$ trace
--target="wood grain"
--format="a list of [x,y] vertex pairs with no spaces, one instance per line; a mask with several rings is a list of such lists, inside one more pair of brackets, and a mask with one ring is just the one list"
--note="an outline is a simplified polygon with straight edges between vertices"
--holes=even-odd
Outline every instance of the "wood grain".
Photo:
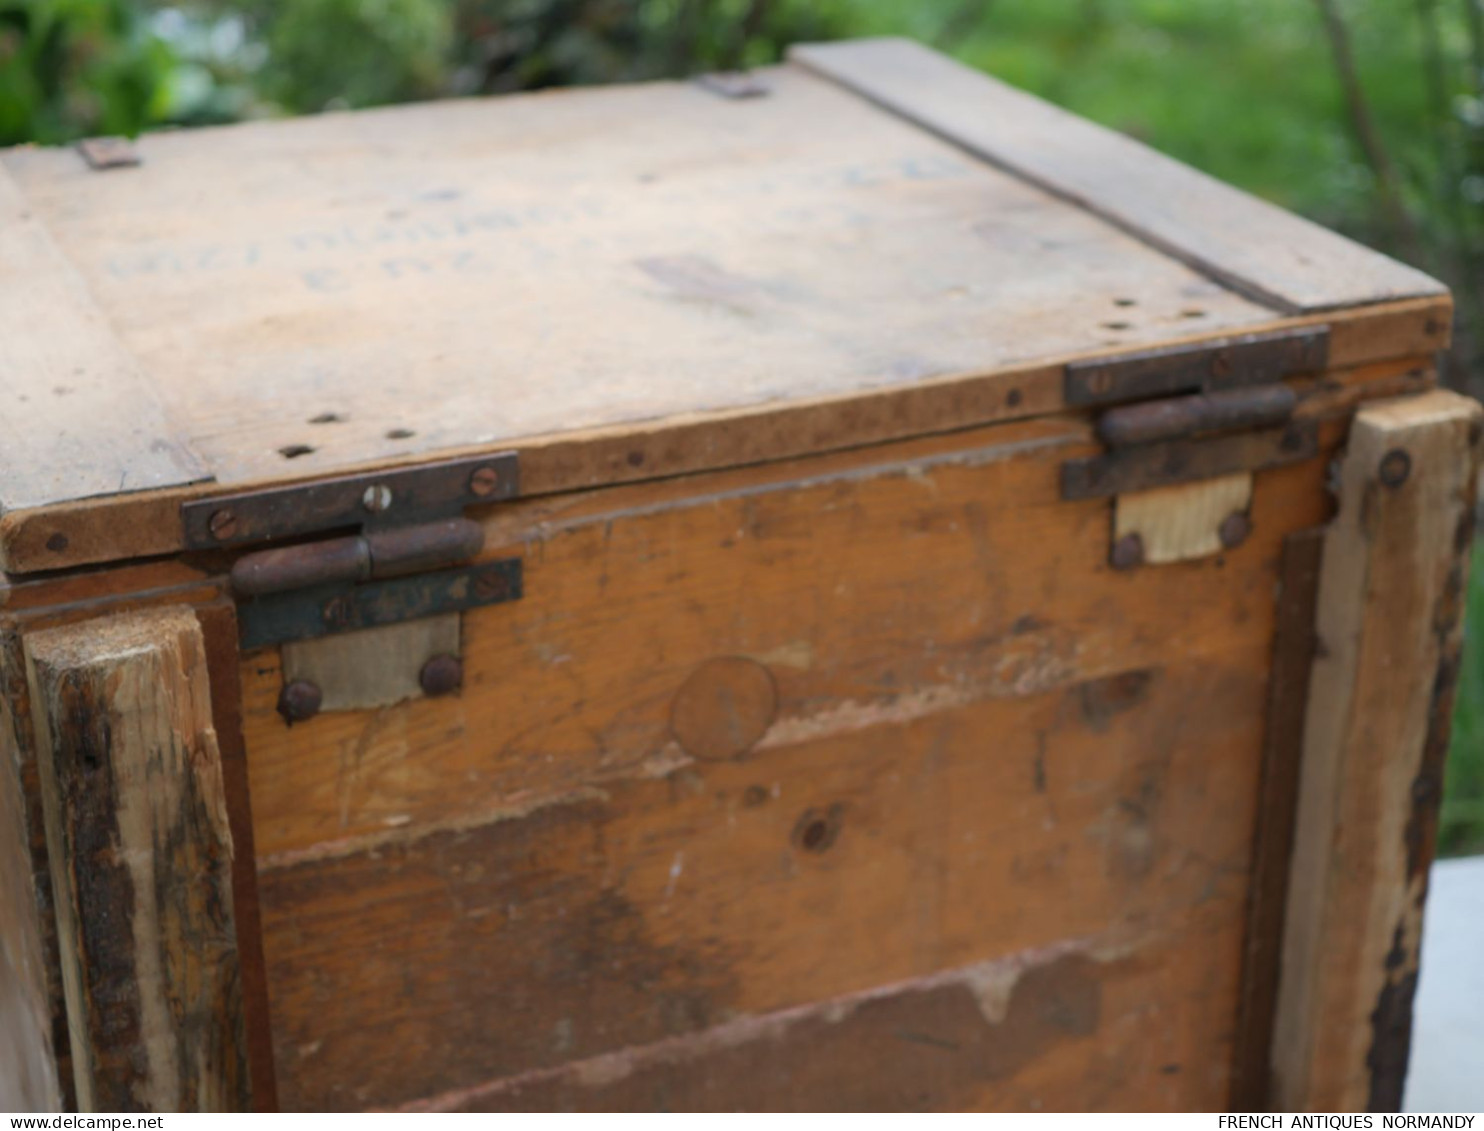
[[1341,473],[1340,510],[1326,538],[1317,617],[1318,646],[1308,706],[1272,1065],[1274,1101],[1278,1110],[1397,1110],[1405,1074],[1422,914],[1454,687],[1479,453],[1480,408],[1471,401],[1442,390],[1364,407],[1355,419]]
[[189,484],[206,477],[202,466],[170,420],[159,392],[110,327],[107,314],[97,306],[81,276],[61,252],[25,197],[0,163],[0,400],[7,408],[0,416],[0,513],[67,500]]
[[[608,782],[522,815],[459,830],[419,830],[361,851],[270,866],[259,878],[284,1107],[316,1110],[388,1105],[706,1030],[740,1016],[762,1015],[1019,952],[1100,936],[1109,948],[1166,933],[1172,920],[1199,906],[1217,923],[1178,963],[1199,968],[1212,1012],[1234,1013],[1265,681],[1264,647],[1250,647],[1036,695],[982,702],[767,748],[735,760],[686,762],[667,773]],[[1224,1087],[1230,1048],[1211,1036],[1178,1055],[1212,1095]],[[1155,1095],[1162,1081],[1150,1070],[1139,1085]]]
[[1083,939],[953,969],[778,1013],[738,1018],[696,1035],[668,1040],[453,1091],[407,1106],[414,1111],[1034,1111],[1193,1110],[1223,1107],[1220,1077],[1189,1054],[1224,1042],[1222,1000],[1227,989],[1199,958],[1201,942],[1223,945],[1224,925],[1217,915],[1170,915],[1159,936],[1130,946]]
[[1251,879],[1229,1109],[1236,1111],[1269,1111],[1271,1099],[1269,1060],[1273,1039],[1290,865],[1294,840],[1304,728],[1311,673],[1316,648],[1315,613],[1324,539],[1323,527],[1291,534],[1285,539],[1277,599],[1276,622]]
[[1288,312],[1310,312],[1445,293],[1443,285],[1416,270],[1198,172],[1122,134],[1097,126],[909,40],[885,38],[792,47],[788,58],[983,159],[1122,227],[1174,258],[1263,303]]
[[31,634],[24,639],[39,743],[40,783],[59,926],[60,956],[79,1107],[85,1111],[241,1110],[249,1101],[231,874],[233,851],[211,708],[210,688],[200,626],[189,608],[117,616]]
[[[1045,420],[782,464],[513,504],[486,520],[489,554],[523,550],[528,584],[523,601],[465,616],[463,696],[316,718],[288,729],[272,710],[281,675],[271,650],[243,657],[244,701],[280,1083],[285,1108],[393,1105],[550,1069],[1076,939],[1148,931],[1153,947],[1185,912],[1205,907],[1219,924],[1171,961],[1226,1027],[1193,1035],[1178,1060],[1188,1086],[1145,1063],[1119,1096],[1222,1095],[1228,1080],[1273,624],[1272,592],[1284,535],[1324,520],[1323,470],[1340,428],[1326,426],[1323,457],[1255,477],[1252,539],[1231,554],[1121,575],[1106,568],[1109,505],[1058,498],[1057,465],[1091,443],[1085,421]],[[1004,1081],[971,1102],[1010,1104]]]
[[70,1100],[71,1070],[56,957],[56,935],[34,754],[20,636],[8,628],[0,632],[0,1109],[13,1112],[51,1112],[63,1110]]
[[682,688],[718,656],[746,657],[768,666],[777,687],[775,734],[808,733],[826,704],[836,705],[833,727],[934,710],[940,704],[1020,694],[1162,661],[1173,638],[1198,651],[1243,640],[1266,647],[1272,576],[1283,533],[1323,521],[1323,459],[1258,476],[1252,541],[1224,560],[1172,565],[1168,577],[1120,575],[1106,568],[1109,510],[1106,502],[1063,503],[1056,482],[1060,460],[1090,447],[1086,424],[1044,420],[815,459],[511,505],[486,520],[487,554],[524,556],[525,596],[518,602],[465,614],[465,693],[453,701],[412,701],[381,711],[325,714],[287,729],[276,711],[282,669],[273,650],[243,659],[244,708],[259,848],[266,862],[411,828],[472,825],[603,780],[663,768],[682,751],[674,741],[675,704]]
[[[1040,417],[1061,411],[1065,358],[1052,363],[1017,364],[994,372],[965,374],[837,396],[753,406],[742,410],[533,437],[518,446],[523,494],[535,496],[793,458],[992,423]],[[123,496],[0,515],[0,566],[15,573],[178,552],[183,546],[179,509],[183,499],[201,497],[221,488],[199,487]],[[1314,408],[1329,411],[1349,407],[1371,395],[1393,395],[1427,385],[1433,352],[1447,345],[1451,324],[1447,297],[1280,322],[1280,327],[1322,323],[1331,327],[1331,373],[1301,384],[1316,393]],[[416,455],[380,460],[386,465],[407,465]],[[448,454],[472,454],[490,449],[475,447]],[[1179,340],[1194,344],[1205,339],[1197,335]]]

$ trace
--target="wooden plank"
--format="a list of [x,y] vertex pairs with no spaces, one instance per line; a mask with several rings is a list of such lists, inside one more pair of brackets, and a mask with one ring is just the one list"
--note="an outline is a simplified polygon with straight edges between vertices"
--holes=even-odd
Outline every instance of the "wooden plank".
[[18,634],[8,628],[0,632],[0,1109],[13,1112],[48,1112],[66,1110],[70,1099],[71,1067],[55,956],[56,938],[35,767],[23,658]]
[[1242,293],[1287,312],[1310,312],[1444,293],[1445,287],[1425,274],[1207,176],[1117,132],[1086,121],[907,39],[884,38],[792,47],[788,58],[980,157],[1114,223],[1162,251]]
[[1250,507],[1253,487],[1253,473],[1245,472],[1192,483],[1116,496],[1114,508],[1113,541],[1137,535],[1143,550],[1143,562],[1153,565],[1196,559],[1220,553],[1224,547],[1221,535],[1222,524],[1234,515],[1246,516]]
[[248,773],[242,723],[242,694],[239,665],[236,605],[230,598],[220,597],[196,608],[211,687],[211,718],[219,752],[223,794],[232,848],[231,868],[232,906],[241,984],[244,1054],[250,1077],[252,1109],[259,1112],[278,1111],[276,1081],[257,881],[257,866]]
[[1273,1097],[1278,1110],[1397,1110],[1405,1075],[1419,937],[1458,662],[1461,604],[1466,582],[1481,428],[1478,404],[1440,389],[1421,396],[1365,406],[1354,421],[1341,474],[1340,509],[1326,538],[1317,612],[1318,653],[1314,665],[1305,730],[1297,828],[1289,886],[1277,1023],[1272,1052]]
[[85,1111],[241,1110],[250,1100],[231,881],[233,856],[201,629],[190,609],[175,608],[106,618],[28,635],[25,644],[39,747],[40,784],[59,928],[60,956],[79,1108]]
[[[704,1031],[733,1018],[765,1015],[1018,953],[1094,940],[1106,952],[1158,942],[1188,913],[1206,924],[1171,963],[1198,985],[1208,1025],[1191,1034],[1160,1030],[1164,1057],[1129,1085],[1143,1106],[1160,1102],[1163,1065],[1176,1063],[1207,1106],[1220,1106],[1230,1052],[1266,682],[1266,641],[1159,669],[1136,670],[1040,694],[972,703],[830,731],[828,704],[815,721],[819,736],[615,780],[507,819],[439,831],[424,829],[350,853],[277,863],[261,873],[266,945],[284,1106],[316,1110],[385,1106]],[[1005,985],[990,977],[980,988],[990,1003]],[[1117,1026],[1101,1039],[1122,1044]],[[1003,1076],[1018,1066],[1007,1051]]]
[[732,103],[689,83],[668,82],[429,104],[143,136],[140,168],[95,174],[72,153],[29,148],[5,153],[2,161],[224,485],[280,481],[463,447],[514,444],[536,437],[867,393],[1070,354],[1154,345],[1185,334],[1261,328],[1274,314],[1108,225],[803,71],[790,66],[768,69],[769,96]]
[[1315,613],[1325,531],[1318,528],[1289,535],[1284,541],[1257,818],[1243,966],[1241,1001],[1237,1021],[1229,1110],[1262,1112],[1270,1108],[1269,1056],[1272,1048],[1290,862],[1294,838],[1304,726],[1310,677],[1316,646]]
[[[535,496],[798,457],[992,423],[1045,416],[1063,409],[1063,359],[1050,364],[1015,365],[999,371],[931,379],[849,395],[758,406],[746,410],[533,437],[519,446],[523,494]],[[178,552],[183,544],[179,510],[182,501],[220,490],[195,487],[0,515],[0,567],[16,573]],[[1369,386],[1392,395],[1403,390],[1388,386],[1387,377],[1431,367],[1433,352],[1448,342],[1450,303],[1444,298],[1399,303],[1364,311],[1338,312],[1321,320],[1331,327],[1331,371],[1320,384],[1343,383],[1351,401],[1366,397]],[[410,457],[383,461],[394,466],[417,461]],[[1278,325],[1307,324],[1302,318]],[[473,454],[478,448],[448,454]]]
[[[486,518],[486,554],[523,554],[526,583],[523,600],[464,616],[465,695],[451,701],[411,701],[384,711],[325,714],[288,729],[275,709],[283,675],[274,651],[251,653],[243,659],[245,718],[259,846],[265,862],[419,828],[473,824],[673,759],[676,695],[716,656],[746,656],[774,672],[779,702],[775,731],[763,743],[821,726],[814,716],[834,703],[831,727],[931,710],[936,704],[1025,693],[1166,660],[1172,638],[1198,651],[1245,641],[1266,648],[1276,560],[1284,533],[1324,521],[1323,458],[1258,476],[1251,539],[1224,562],[1180,563],[1177,584],[1153,570],[1135,578],[1107,569],[1108,505],[1060,501],[1056,467],[1064,457],[1091,448],[1085,424],[1046,420],[814,459],[511,505]],[[1234,619],[1235,601],[1255,610]]]
[[1222,1043],[1224,1018],[1199,952],[1200,944],[1222,942],[1218,925],[1198,916],[1170,917],[1159,935],[1132,948],[1099,946],[1100,940],[1075,940],[769,1015],[740,1017],[693,1036],[663,1041],[438,1095],[407,1106],[414,1111],[995,1111],[1175,1111],[1221,1108],[1220,1078],[1191,1053]]
[[80,276],[61,253],[19,189],[0,164],[0,402],[7,406],[0,416],[0,513],[67,500],[185,485],[208,477],[200,462],[170,422],[157,389],[126,348],[120,344]]

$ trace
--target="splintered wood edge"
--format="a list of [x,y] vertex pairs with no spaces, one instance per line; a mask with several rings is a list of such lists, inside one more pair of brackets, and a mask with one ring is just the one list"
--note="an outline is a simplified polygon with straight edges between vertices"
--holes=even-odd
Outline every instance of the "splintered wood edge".
[[[988,424],[1041,417],[1063,412],[1064,367],[1068,362],[1105,354],[1086,353],[998,371],[940,378],[905,387],[537,437],[485,447],[453,448],[405,460],[339,467],[335,473],[401,466],[515,448],[520,461],[523,498],[762,463]],[[251,482],[224,484],[204,483],[163,490],[101,496],[0,514],[0,570],[15,575],[178,553],[184,548],[180,505],[187,501],[267,485]],[[1453,301],[1445,295],[1315,316],[1281,319],[1248,328],[1262,330],[1329,325],[1331,371],[1387,361],[1416,359],[1425,366],[1450,340]],[[1195,344],[1223,339],[1224,333],[1174,339],[1169,344]]]
[[243,1110],[250,1096],[232,889],[234,850],[216,733],[203,633],[192,609],[176,607],[121,614],[29,634],[24,643],[38,742],[38,766],[58,924],[60,960],[79,1107],[83,1110]]
[[1425,274],[1213,178],[1125,136],[1070,113],[907,39],[886,38],[793,46],[787,56],[792,61],[980,158],[1104,219],[1160,251],[1251,298],[1282,311],[1300,314],[1447,292],[1443,285]]
[[1316,615],[1316,650],[1307,709],[1271,1060],[1274,1111],[1398,1110],[1405,1077],[1423,904],[1435,843],[1437,811],[1461,646],[1461,624],[1481,441],[1481,411],[1478,403],[1443,389],[1366,407],[1354,419],[1343,464],[1339,512],[1326,533]]

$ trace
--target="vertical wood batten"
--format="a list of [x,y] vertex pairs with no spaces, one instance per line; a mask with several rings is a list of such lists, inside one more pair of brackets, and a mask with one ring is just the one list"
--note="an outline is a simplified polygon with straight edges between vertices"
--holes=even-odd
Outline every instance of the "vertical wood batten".
[[31,634],[25,640],[51,871],[56,896],[61,968],[79,1106],[82,1110],[135,1111],[242,1110],[250,1100],[232,886],[233,851],[201,629],[192,609],[174,608],[108,617]]
[[1479,461],[1480,406],[1441,389],[1415,398],[1373,404],[1357,413],[1342,469],[1340,510],[1326,537],[1317,608],[1317,646],[1307,715],[1272,1056],[1273,1104],[1277,1110],[1397,1110],[1405,1077],[1421,925],[1461,641],[1460,619],[1472,530],[1474,485]]

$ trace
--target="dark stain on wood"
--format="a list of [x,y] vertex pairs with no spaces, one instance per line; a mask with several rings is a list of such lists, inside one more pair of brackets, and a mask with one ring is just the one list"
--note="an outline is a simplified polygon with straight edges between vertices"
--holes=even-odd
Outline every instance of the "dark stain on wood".
[[1410,1055],[1414,1000],[1417,984],[1417,956],[1405,943],[1406,927],[1400,923],[1395,930],[1393,944],[1386,957],[1386,981],[1371,1015],[1372,1043],[1366,1063],[1371,1078],[1367,1109],[1372,1112],[1400,1112]]
[[[718,1004],[734,998],[725,946],[700,940],[686,947],[658,941],[643,911],[608,885],[605,843],[607,807],[579,800],[460,832],[442,833],[357,856],[269,870],[260,877],[270,977],[275,1008],[280,1098],[288,1110],[332,1110],[394,1104],[480,1080],[593,1056],[611,1048],[613,1025],[639,1044],[706,1028],[728,1016]],[[383,1030],[360,1024],[366,1000],[376,1000],[401,1038],[389,1045]],[[275,954],[275,939],[293,938],[292,954]],[[575,842],[580,866],[569,859]]]
[[1027,970],[1015,982],[1002,1018],[990,1015],[969,974],[932,976],[886,993],[878,991],[761,1018],[744,1018],[684,1042],[664,1042],[466,1090],[432,1106],[464,1111],[763,1110],[909,1111],[954,1110],[973,1105],[982,1086],[1011,1078],[1061,1044],[1095,1037],[1102,1018],[1102,970],[1093,960],[1075,953]]
[[269,1112],[278,1111],[266,971],[263,953],[257,872],[245,746],[243,738],[237,620],[233,601],[222,599],[197,609],[210,676],[213,726],[216,731],[228,817],[233,842],[232,891],[243,1006],[243,1026],[254,1111]]
[[1152,668],[1125,672],[1080,684],[1074,689],[1082,720],[1095,731],[1106,731],[1114,716],[1135,708],[1146,700],[1155,674]]
[[1284,539],[1280,566],[1275,636],[1260,779],[1239,1006],[1233,1052],[1230,1106],[1233,1111],[1267,1111],[1272,1088],[1269,1059],[1277,1002],[1279,969],[1290,862],[1294,840],[1304,728],[1310,678],[1318,644],[1315,621],[1325,530],[1318,528],[1294,533]]

